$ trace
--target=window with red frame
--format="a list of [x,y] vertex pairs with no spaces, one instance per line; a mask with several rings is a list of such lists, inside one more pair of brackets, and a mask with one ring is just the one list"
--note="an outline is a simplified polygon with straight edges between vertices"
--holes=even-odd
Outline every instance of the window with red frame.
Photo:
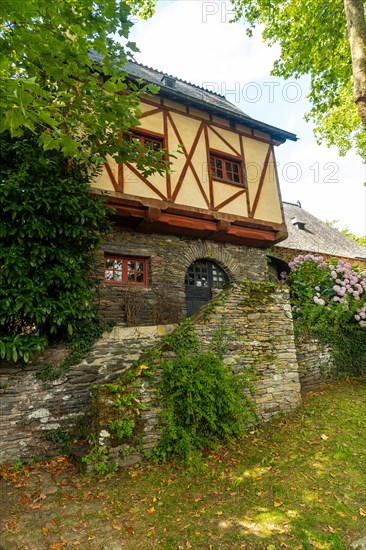
[[133,138],[134,139],[138,140],[144,148],[149,150],[156,151],[160,151],[164,146],[164,142],[163,138],[136,133],[130,134],[124,134],[123,139],[132,142]]
[[229,183],[243,185],[242,164],[240,161],[233,160],[210,153],[210,169],[212,178]]
[[108,284],[142,286],[147,286],[148,282],[148,259],[134,258],[119,256],[106,255],[104,261],[104,282]]

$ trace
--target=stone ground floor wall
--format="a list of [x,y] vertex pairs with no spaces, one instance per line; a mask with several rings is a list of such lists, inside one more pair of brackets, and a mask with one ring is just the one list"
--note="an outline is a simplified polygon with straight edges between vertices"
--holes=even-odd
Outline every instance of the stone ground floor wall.
[[[210,260],[224,270],[230,282],[238,282],[244,279],[259,281],[267,280],[268,269],[265,251],[262,249],[225,243],[218,243],[193,238],[140,233],[123,230],[116,226],[108,236],[96,261],[96,275],[100,283],[96,292],[96,298],[99,316],[104,320],[132,326],[176,323],[182,321],[186,316],[185,276],[190,265],[197,260]],[[104,255],[143,258],[147,260],[148,269],[147,286],[133,286],[104,283]]]
[[58,429],[64,432],[73,426],[76,418],[80,416],[91,401],[90,385],[111,382],[129,369],[145,350],[152,347],[160,338],[173,330],[173,325],[129,328],[116,326],[111,332],[105,333],[97,342],[87,357],[78,365],[74,366],[61,378],[50,382],[44,382],[37,379],[36,374],[43,367],[53,362],[60,363],[66,354],[64,349],[50,349],[36,360],[31,367],[19,368],[0,362],[0,463],[12,462],[18,458],[29,459],[33,456],[40,457],[55,456],[56,446],[45,439],[45,434],[54,432]]
[[307,334],[304,334],[296,337],[296,346],[297,360],[299,368],[299,375],[302,392],[314,389],[317,387],[329,377],[333,366],[332,351],[328,346],[320,342],[312,336]]

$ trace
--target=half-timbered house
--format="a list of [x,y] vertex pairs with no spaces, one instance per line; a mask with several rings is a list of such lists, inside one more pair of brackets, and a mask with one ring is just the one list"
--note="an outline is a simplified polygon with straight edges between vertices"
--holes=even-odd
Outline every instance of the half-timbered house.
[[144,325],[177,322],[196,311],[228,282],[237,282],[243,279],[262,280],[267,279],[267,264],[265,250],[287,237],[275,160],[275,148],[288,140],[297,140],[295,135],[251,118],[222,96],[136,63],[129,63],[126,68],[130,78],[159,85],[160,91],[156,96],[148,95],[141,100],[140,125],[132,132],[132,137],[151,149],[165,148],[174,157],[170,173],[144,177],[131,162],[120,164],[109,158],[103,172],[93,183],[94,189],[108,193],[108,203],[115,208],[114,230],[104,244],[99,266],[101,284],[98,297],[100,313],[103,318],[130,325]]

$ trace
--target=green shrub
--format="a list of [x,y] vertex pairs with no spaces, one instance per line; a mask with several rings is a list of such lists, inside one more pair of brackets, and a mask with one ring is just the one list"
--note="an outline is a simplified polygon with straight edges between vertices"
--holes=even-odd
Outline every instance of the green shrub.
[[35,352],[43,350],[51,339],[71,335],[77,327],[91,321],[95,315],[92,272],[94,255],[101,241],[101,234],[110,229],[104,199],[93,195],[89,182],[94,167],[64,157],[61,153],[45,151],[37,145],[37,135],[29,133],[20,138],[10,138],[7,131],[0,136],[0,358],[15,361],[22,359],[26,362]]
[[164,409],[162,414],[163,424],[162,439],[155,451],[155,456],[163,460],[173,454],[181,454],[189,458],[197,451],[213,447],[220,443],[227,443],[241,436],[246,427],[255,420],[254,404],[245,395],[245,382],[238,375],[234,375],[223,363],[225,331],[219,330],[219,336],[214,341],[214,348],[204,353],[200,350],[192,325],[186,321],[168,340],[168,346],[177,355],[174,359],[162,361],[160,365],[162,370],[162,380],[160,388]]

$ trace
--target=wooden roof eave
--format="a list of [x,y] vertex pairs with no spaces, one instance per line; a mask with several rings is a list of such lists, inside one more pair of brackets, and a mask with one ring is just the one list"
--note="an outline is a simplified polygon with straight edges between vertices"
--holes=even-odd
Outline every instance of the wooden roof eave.
[[277,223],[258,220],[212,211],[207,211],[192,207],[177,206],[166,201],[129,196],[118,193],[111,193],[107,204],[115,209],[115,220],[123,227],[128,221],[135,231],[150,233],[150,232],[181,235],[237,244],[242,244],[250,246],[265,247],[273,246],[287,237],[286,225]]

